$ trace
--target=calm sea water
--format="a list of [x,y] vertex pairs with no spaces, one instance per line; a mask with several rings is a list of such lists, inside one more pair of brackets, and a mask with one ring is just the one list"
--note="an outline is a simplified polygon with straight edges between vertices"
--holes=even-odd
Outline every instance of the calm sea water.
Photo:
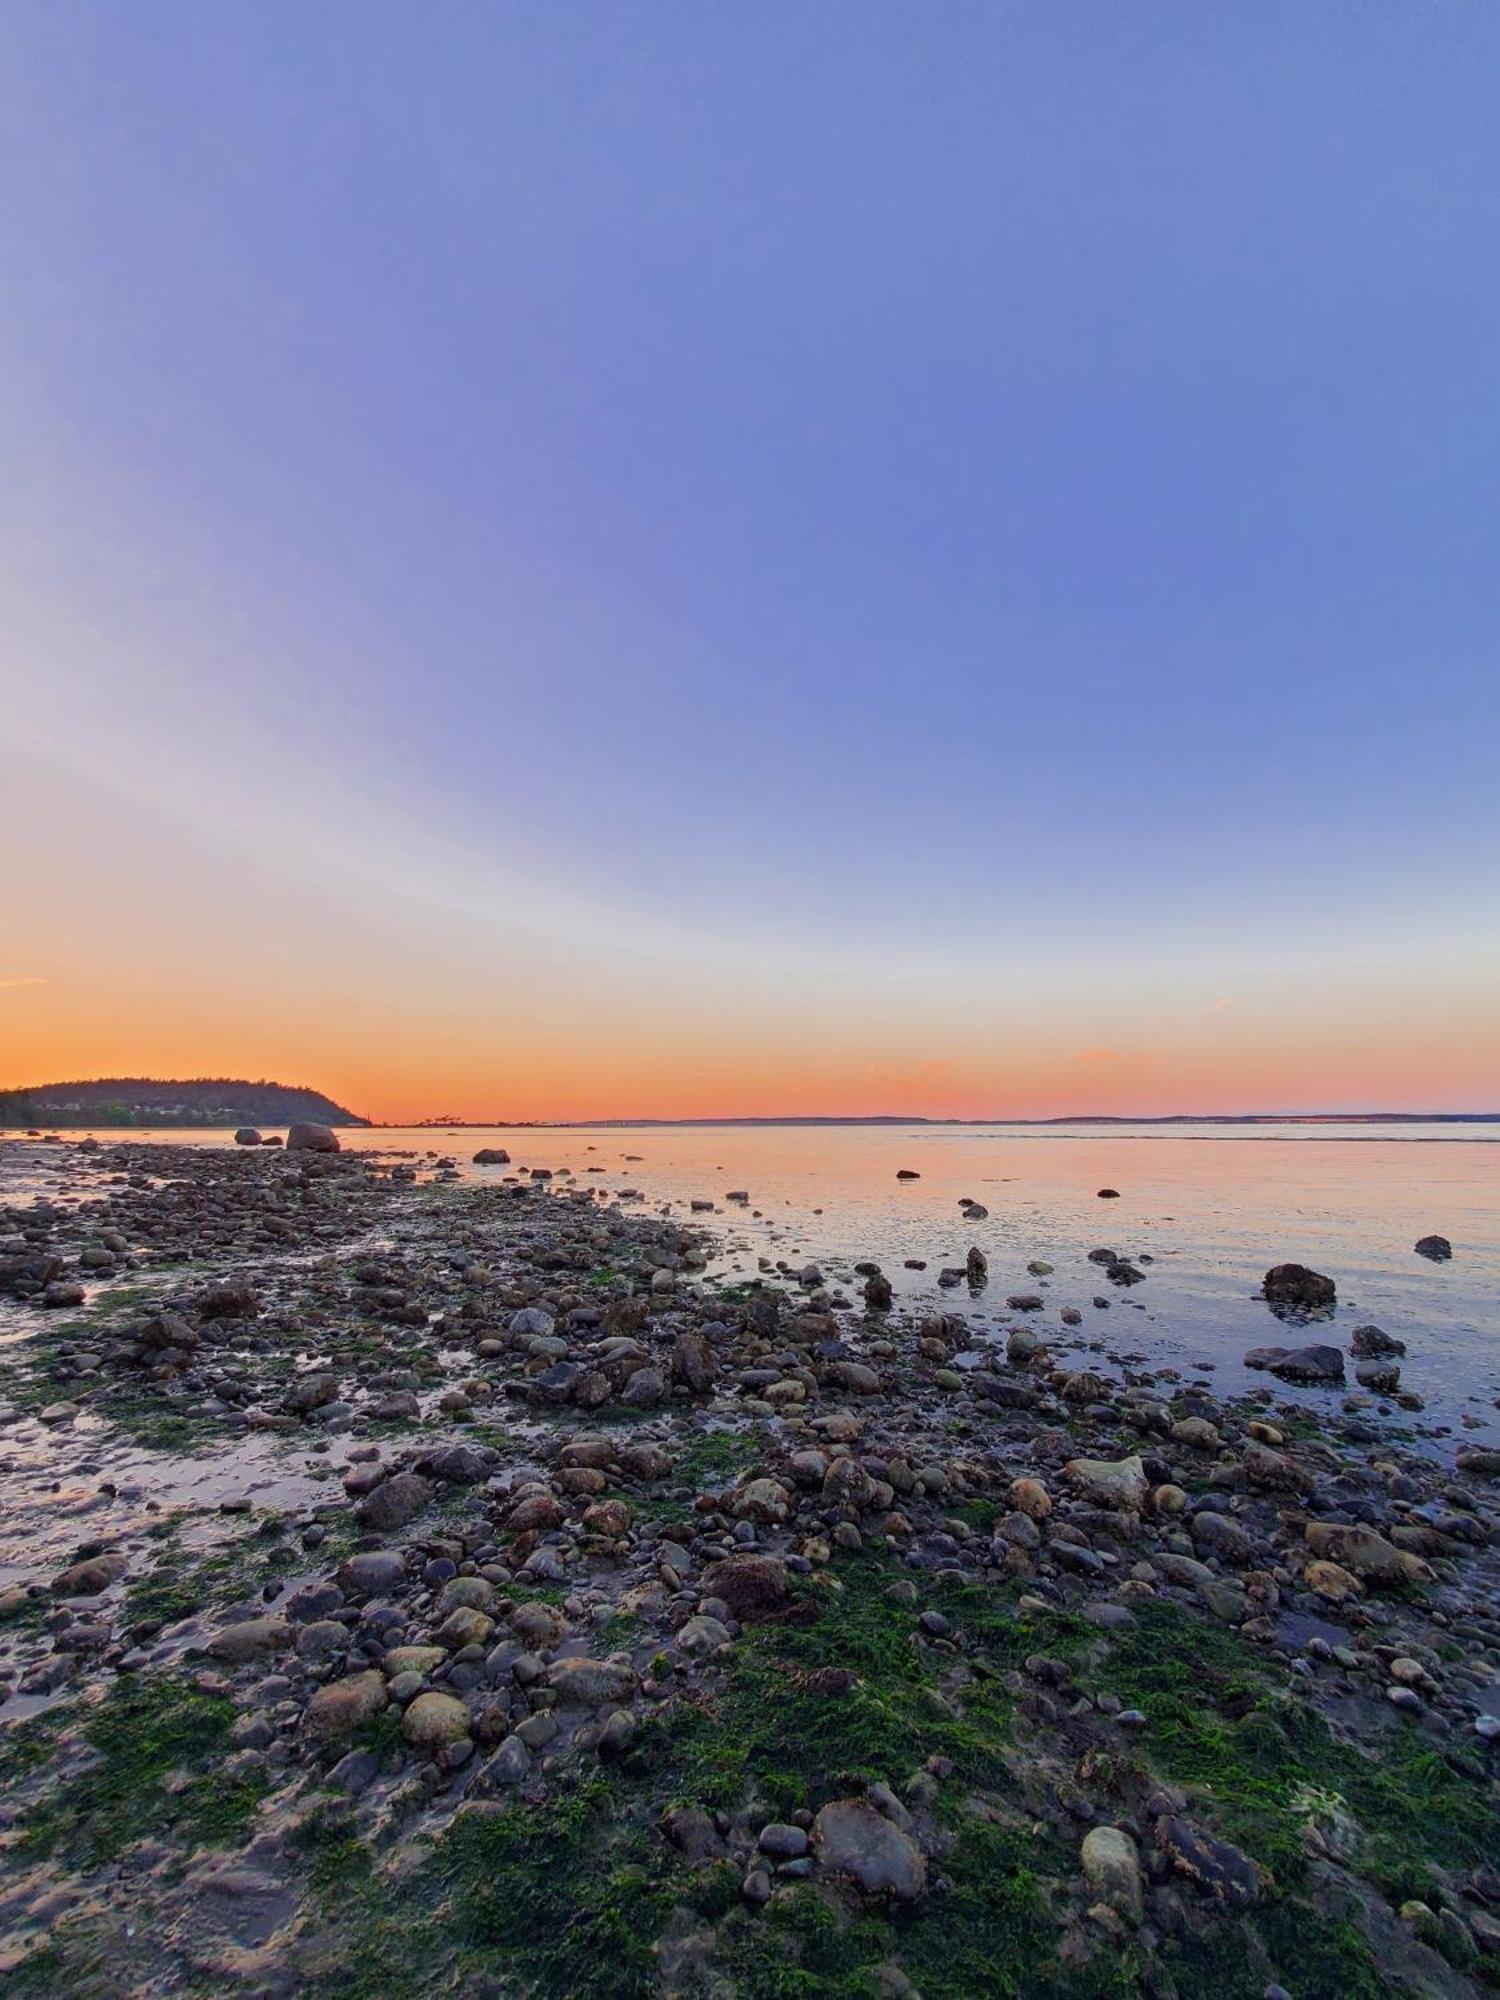
[[[1162,1129],[1158,1128],[656,1128],[460,1136],[451,1143],[464,1167],[482,1143],[506,1144],[517,1165],[550,1165],[612,1188],[631,1185],[659,1204],[716,1198],[728,1276],[753,1275],[761,1258],[819,1261],[830,1274],[867,1257],[881,1263],[903,1300],[964,1310],[978,1330],[1005,1319],[1009,1292],[1044,1290],[1047,1323],[1064,1304],[1079,1305],[1086,1318],[1078,1337],[1235,1388],[1268,1382],[1240,1365],[1252,1345],[1346,1338],[1354,1326],[1371,1320],[1408,1343],[1404,1383],[1424,1397],[1432,1424],[1500,1432],[1500,1133],[1441,1126]],[[1340,1300],[1332,1320],[1303,1333],[1283,1326],[1256,1295],[1266,1268],[1293,1259],[1334,1276]],[[1116,1293],[1086,1256],[1101,1245],[1152,1259],[1145,1284]],[[986,1252],[991,1281],[979,1294],[938,1288],[939,1269],[961,1264],[972,1242]],[[1415,1239],[1434,1231],[1453,1240],[1454,1260],[1437,1266],[1412,1253]],[[990,1216],[973,1225],[959,1211],[964,1196],[982,1201]],[[1042,1287],[1025,1268],[1035,1258],[1055,1265]],[[731,1188],[750,1192],[751,1214],[722,1200]],[[922,1273],[903,1268],[907,1257],[927,1260]]]
[[[832,1279],[863,1258],[880,1262],[903,1301],[965,1311],[981,1336],[1004,1320],[1007,1293],[1043,1289],[1047,1304],[1037,1322],[1055,1326],[1059,1307],[1080,1306],[1086,1323],[1072,1338],[1205,1378],[1225,1392],[1271,1381],[1240,1366],[1244,1350],[1259,1344],[1338,1340],[1370,1320],[1408,1343],[1403,1383],[1426,1399],[1425,1415],[1392,1420],[1495,1442],[1500,1425],[1500,1128],[1423,1125],[1340,1127],[1297,1124],[1240,1128],[811,1127],[385,1129],[342,1133],[345,1147],[454,1157],[466,1177],[497,1178],[501,1171],[469,1164],[482,1145],[505,1145],[514,1167],[548,1167],[611,1192],[633,1187],[651,1207],[686,1212],[692,1199],[714,1199],[718,1213],[701,1217],[726,1246],[715,1273],[752,1277],[762,1259],[819,1262]],[[1334,1277],[1340,1298],[1333,1318],[1304,1332],[1284,1327],[1255,1294],[1267,1267],[1295,1259]],[[1085,1254],[1099,1245],[1151,1258],[1146,1283],[1117,1294]],[[960,1264],[974,1242],[988,1257],[991,1281],[979,1294],[939,1289],[940,1267]],[[1415,1239],[1435,1231],[1452,1239],[1454,1260],[1437,1266],[1413,1254]],[[231,1143],[226,1135],[135,1134],[168,1142]],[[959,1213],[962,1196],[983,1202],[990,1216],[972,1225]],[[1326,1402],[1329,1391],[1296,1392],[1274,1384],[1278,1397]],[[1033,1258],[1055,1265],[1044,1286],[1026,1273]],[[723,1198],[734,1189],[749,1191],[748,1210]],[[926,1259],[926,1271],[905,1270],[906,1258]],[[1103,1186],[1119,1189],[1119,1200],[1097,1199]]]

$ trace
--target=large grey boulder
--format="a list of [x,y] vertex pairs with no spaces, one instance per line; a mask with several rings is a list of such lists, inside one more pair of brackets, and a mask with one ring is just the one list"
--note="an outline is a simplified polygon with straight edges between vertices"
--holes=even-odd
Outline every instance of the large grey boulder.
[[910,1835],[863,1799],[847,1799],[830,1802],[816,1815],[811,1841],[823,1871],[850,1879],[869,1896],[888,1896],[900,1902],[916,1902],[926,1890],[926,1863],[921,1851]]

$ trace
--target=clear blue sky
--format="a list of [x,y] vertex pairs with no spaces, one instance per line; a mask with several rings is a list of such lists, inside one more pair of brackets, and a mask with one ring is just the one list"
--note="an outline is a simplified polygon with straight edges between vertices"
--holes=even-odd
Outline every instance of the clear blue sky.
[[[1427,1037],[1440,1063],[1429,1099],[1500,1089],[1492,1029],[1500,862],[1500,13],[1491,6],[1146,4],[7,6],[0,50],[0,420],[14,769],[122,787],[114,823],[149,841],[169,810],[185,847],[224,838],[221,889],[400,953],[406,931],[357,874],[366,817],[411,861],[399,894],[448,979],[610,988],[638,936],[652,962],[619,1004],[626,1023],[675,1004],[677,1033],[728,1005],[703,962],[791,969],[761,1060],[832,1047],[862,980],[908,971],[908,1011],[886,993],[877,1051],[892,1079],[946,1058],[959,1019],[1004,1014],[1004,1047],[966,1044],[952,1092],[993,1105],[1024,1073],[1015,1067],[1058,1008],[1078,1010],[1074,1050],[1159,1066],[1134,1080],[1166,1104],[1166,998],[1184,978],[1240,1004],[1240,975],[1286,962],[1296,985],[1265,995],[1252,1042],[1205,1052],[1200,1092],[1316,1095],[1294,1018],[1363,995],[1371,1052]],[[205,892],[195,902],[163,862],[177,839],[163,823],[134,877],[176,976],[193,961]],[[39,952],[0,975],[70,978],[72,933],[57,915],[86,890],[89,862],[61,851],[42,867]],[[1343,1099],[1425,1094],[1372,1053]],[[339,823],[275,847],[294,810],[340,801]],[[452,883],[499,870],[486,894],[452,907]],[[483,1023],[463,1017],[455,1046],[480,1046]]]

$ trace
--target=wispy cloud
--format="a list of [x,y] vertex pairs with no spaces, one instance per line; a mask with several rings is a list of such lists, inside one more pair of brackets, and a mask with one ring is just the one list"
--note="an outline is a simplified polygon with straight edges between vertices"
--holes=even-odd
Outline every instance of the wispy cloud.
[[35,976],[23,976],[19,977],[0,978],[0,989],[11,989],[43,986],[48,983],[44,978]]

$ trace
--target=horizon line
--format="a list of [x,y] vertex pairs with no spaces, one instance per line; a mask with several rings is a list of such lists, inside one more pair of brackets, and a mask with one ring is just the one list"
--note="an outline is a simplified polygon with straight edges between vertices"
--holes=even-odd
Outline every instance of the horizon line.
[[945,1126],[1099,1124],[1265,1123],[1500,1122],[1500,1109],[1461,1111],[1275,1111],[1147,1114],[1086,1112],[1037,1116],[956,1116],[880,1113],[834,1114],[624,1115],[532,1119],[441,1117],[368,1121],[376,1129],[556,1129],[641,1126],[850,1125],[918,1125]]

